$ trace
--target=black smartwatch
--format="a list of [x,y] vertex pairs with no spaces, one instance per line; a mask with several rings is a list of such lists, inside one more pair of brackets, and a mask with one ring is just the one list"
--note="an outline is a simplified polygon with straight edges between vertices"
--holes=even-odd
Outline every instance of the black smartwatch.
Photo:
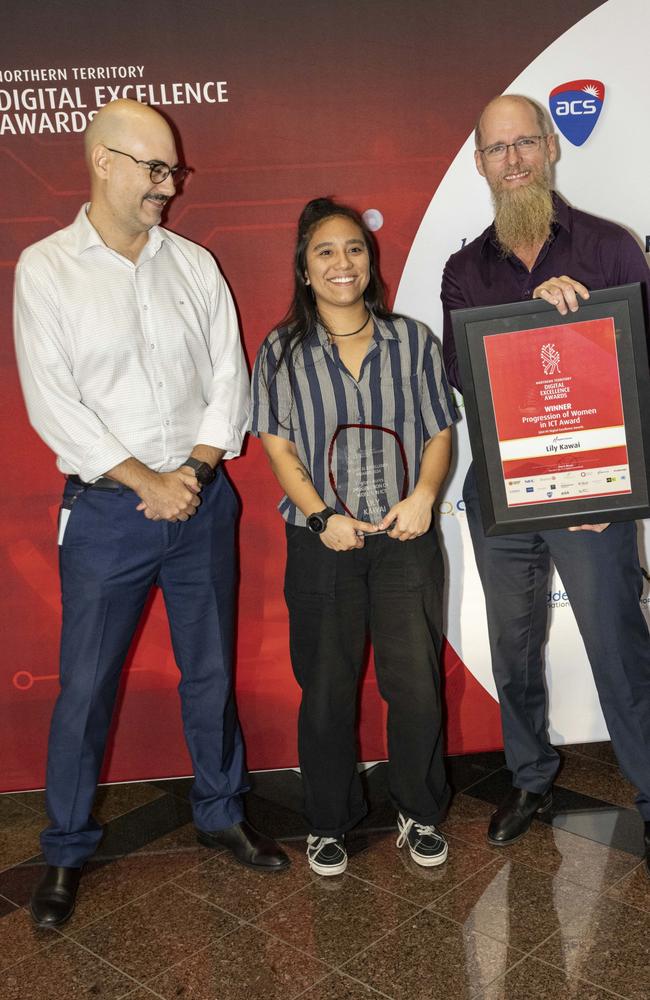
[[181,464],[183,465],[192,468],[198,482],[202,486],[208,485],[216,478],[216,470],[211,467],[209,463],[203,462],[197,459],[190,457]]
[[327,507],[321,511],[310,515],[307,519],[307,526],[312,533],[319,534],[324,532],[327,526],[327,522],[330,517],[336,513],[334,509]]

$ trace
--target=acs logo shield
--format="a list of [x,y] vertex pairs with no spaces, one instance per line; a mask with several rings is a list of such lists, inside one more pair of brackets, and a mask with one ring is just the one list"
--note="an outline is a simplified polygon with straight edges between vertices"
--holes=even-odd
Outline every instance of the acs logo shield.
[[600,115],[605,97],[605,86],[601,81],[589,79],[569,81],[553,89],[549,96],[549,107],[554,121],[563,136],[576,146],[582,146],[590,136]]

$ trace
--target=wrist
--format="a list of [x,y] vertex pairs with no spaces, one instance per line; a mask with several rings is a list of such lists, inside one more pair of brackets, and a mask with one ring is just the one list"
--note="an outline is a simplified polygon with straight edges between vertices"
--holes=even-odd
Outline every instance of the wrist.
[[109,478],[114,478],[123,485],[133,490],[138,496],[142,497],[150,488],[155,487],[159,475],[141,462],[134,463],[131,467],[120,475],[114,475],[109,474]]
[[425,503],[426,503],[432,507],[437,495],[437,489],[423,484],[417,484],[413,491],[412,496]]
[[146,467],[138,472],[137,480],[131,485],[134,492],[143,499],[150,490],[155,489],[159,482],[160,474]]
[[189,457],[208,464],[214,468],[219,464],[226,451],[217,447],[203,444],[197,444],[192,449]]

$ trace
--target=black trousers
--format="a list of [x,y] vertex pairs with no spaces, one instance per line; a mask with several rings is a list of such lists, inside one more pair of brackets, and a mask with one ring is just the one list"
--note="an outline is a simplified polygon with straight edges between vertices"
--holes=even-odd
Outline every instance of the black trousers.
[[292,667],[302,692],[299,720],[299,755],[303,781],[306,817],[314,834],[338,837],[358,823],[367,812],[357,768],[356,725],[358,686],[368,635],[372,639],[379,692],[388,705],[389,792],[395,807],[422,824],[439,823],[450,799],[443,760],[439,666],[444,568],[435,528],[420,538],[403,543],[385,536],[367,537],[363,549],[337,553],[326,548],[318,537],[305,528],[286,525],[288,550],[284,593],[289,611]]

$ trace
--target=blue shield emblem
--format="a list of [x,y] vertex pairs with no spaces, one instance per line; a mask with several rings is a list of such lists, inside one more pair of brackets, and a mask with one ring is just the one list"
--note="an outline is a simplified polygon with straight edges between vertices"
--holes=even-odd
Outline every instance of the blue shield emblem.
[[576,146],[582,146],[590,136],[599,118],[605,98],[605,86],[601,81],[586,79],[570,81],[555,88],[549,94],[549,106],[554,122],[563,136]]

